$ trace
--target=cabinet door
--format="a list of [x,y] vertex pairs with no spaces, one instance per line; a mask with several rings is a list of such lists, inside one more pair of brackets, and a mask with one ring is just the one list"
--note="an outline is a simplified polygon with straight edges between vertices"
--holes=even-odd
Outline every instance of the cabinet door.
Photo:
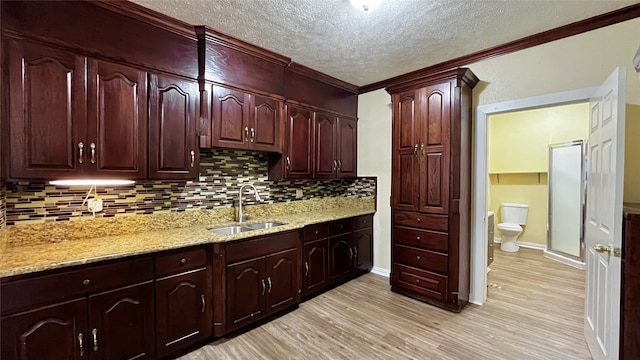
[[419,196],[419,163],[418,159],[420,148],[418,119],[419,115],[419,100],[417,96],[417,90],[394,94],[392,98],[393,110],[392,168],[392,203],[395,210],[418,210]]
[[314,122],[315,142],[314,152],[315,158],[315,165],[314,178],[332,178],[336,177],[337,166],[336,145],[336,118],[330,115],[323,113],[316,113]]
[[311,179],[313,176],[313,159],[312,155],[313,139],[313,113],[309,110],[304,109],[291,105],[287,105],[286,140],[285,167],[285,178],[294,179],[292,178]]
[[352,241],[352,236],[351,232],[346,234],[330,238],[329,239],[329,269],[330,281],[331,283],[338,282],[349,276],[352,272],[353,268],[353,250],[351,245]]
[[281,114],[282,102],[268,97],[258,96],[254,96],[252,103],[252,110],[250,126],[250,147],[256,150],[272,152],[282,152],[282,147],[281,135],[282,121]]
[[84,168],[88,167],[102,175],[111,175],[131,179],[145,179],[147,174],[147,72],[128,67],[90,59],[88,66],[88,95],[88,115],[86,145],[88,162]]
[[229,89],[224,87],[214,85],[212,92],[212,147],[239,149],[244,149],[249,147],[250,136],[249,129],[250,95],[242,91]]
[[373,263],[373,237],[372,239],[373,232],[371,227],[366,229],[360,230],[353,233],[354,251],[354,271],[358,273],[371,271]]
[[196,144],[196,106],[199,94],[197,82],[184,80],[167,76],[152,74],[150,78],[149,161],[149,179],[197,179],[199,157],[198,148]]
[[153,285],[152,281],[145,283],[114,290],[95,295],[89,296],[89,332],[87,338],[88,349],[92,360],[101,359],[155,359],[154,296]]
[[348,118],[339,118],[337,128],[337,143],[336,147],[338,163],[337,172],[338,177],[357,177],[357,120]]
[[264,300],[266,292],[266,288],[265,263],[263,258],[247,261],[232,265],[227,267],[227,331],[232,331],[250,323],[262,317],[265,313]]
[[207,269],[203,268],[198,270],[156,281],[156,312],[157,356],[164,357],[188,348],[190,346],[210,336],[212,329],[212,312],[211,291],[208,282]]
[[296,248],[271,255],[266,258],[266,276],[267,274],[266,309],[267,313],[273,313],[291,306],[299,301],[299,281],[298,252]]
[[[86,103],[85,80],[85,58],[48,47],[11,41],[7,53],[8,61],[9,85],[5,92],[9,99],[9,135],[10,178],[50,179],[75,177],[79,175],[84,161],[89,160],[86,156],[89,146],[84,138],[86,121],[85,116]],[[80,156],[80,147],[83,147],[83,156]]]
[[87,305],[84,299],[51,306],[2,318],[2,327],[0,349],[0,358],[5,359],[35,360],[48,359],[86,359],[90,350],[89,334],[87,332]]
[[325,288],[328,284],[328,239],[326,238],[321,239],[306,243],[303,246],[303,272],[304,276],[303,281],[303,292],[306,297]]
[[423,88],[421,96],[424,100],[423,109],[420,125],[421,142],[420,157],[420,168],[419,177],[420,195],[419,212],[448,214],[449,190],[450,148],[450,83],[446,83],[430,86]]

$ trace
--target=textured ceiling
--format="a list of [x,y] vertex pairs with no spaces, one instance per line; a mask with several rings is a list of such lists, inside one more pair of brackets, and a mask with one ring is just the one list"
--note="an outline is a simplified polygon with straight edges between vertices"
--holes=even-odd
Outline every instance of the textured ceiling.
[[558,1],[522,0],[499,1],[473,0],[383,0],[380,6],[366,13],[352,7],[348,0],[132,0],[136,3],[194,25],[206,25],[218,31],[287,56],[296,62],[358,86],[369,84],[547,30],[591,17],[633,4],[638,1],[590,1],[580,0]]

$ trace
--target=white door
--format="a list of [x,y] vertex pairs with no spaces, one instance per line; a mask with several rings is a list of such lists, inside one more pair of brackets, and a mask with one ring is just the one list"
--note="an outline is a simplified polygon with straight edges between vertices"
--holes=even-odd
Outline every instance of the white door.
[[618,359],[619,345],[621,264],[619,253],[622,241],[622,206],[624,159],[624,144],[626,76],[624,67],[618,67],[600,87],[590,102],[590,133],[588,142],[587,207],[585,230],[585,243],[587,270],[585,302],[585,337],[594,359]]

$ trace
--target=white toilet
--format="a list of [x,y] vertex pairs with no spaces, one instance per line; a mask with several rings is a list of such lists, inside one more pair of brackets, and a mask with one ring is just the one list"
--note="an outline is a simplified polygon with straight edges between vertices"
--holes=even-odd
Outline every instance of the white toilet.
[[516,252],[519,250],[519,246],[517,245],[516,240],[523,230],[521,226],[526,224],[528,209],[528,205],[524,204],[506,203],[501,203],[501,221],[504,221],[498,224],[497,228],[500,233],[501,239],[501,243],[500,250],[507,252]]

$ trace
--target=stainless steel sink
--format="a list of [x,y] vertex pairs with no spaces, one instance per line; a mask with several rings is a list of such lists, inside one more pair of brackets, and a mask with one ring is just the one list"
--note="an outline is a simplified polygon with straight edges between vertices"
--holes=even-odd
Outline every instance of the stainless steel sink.
[[250,231],[266,229],[283,225],[285,225],[284,223],[274,222],[262,222],[258,223],[243,225],[228,226],[216,228],[210,228],[209,231],[219,234],[224,235],[238,234],[239,233]]
[[274,222],[264,222],[260,223],[256,223],[248,225],[245,225],[253,230],[255,230],[266,229],[275,227],[285,225],[284,223]]
[[247,231],[256,230],[251,228],[243,226],[224,226],[226,227],[214,228],[209,229],[211,232],[224,235],[228,235],[235,234]]

